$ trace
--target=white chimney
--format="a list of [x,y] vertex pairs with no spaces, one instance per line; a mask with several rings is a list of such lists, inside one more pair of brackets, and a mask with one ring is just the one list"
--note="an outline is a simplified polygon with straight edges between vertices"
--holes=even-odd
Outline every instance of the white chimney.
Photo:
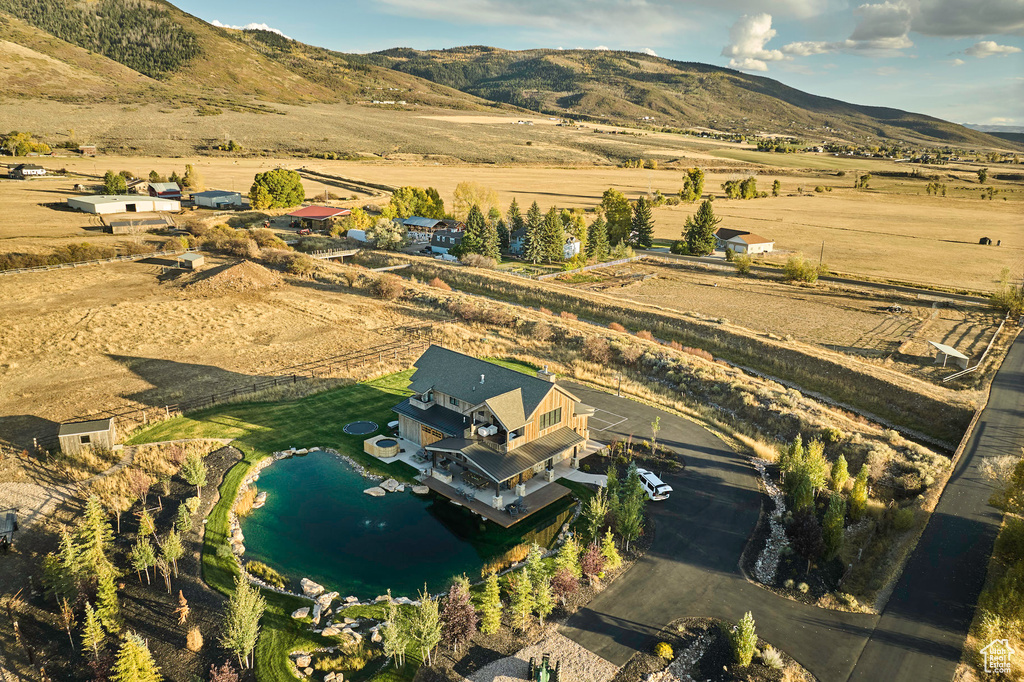
[[481,385],[485,383],[485,375],[481,373],[480,382]]

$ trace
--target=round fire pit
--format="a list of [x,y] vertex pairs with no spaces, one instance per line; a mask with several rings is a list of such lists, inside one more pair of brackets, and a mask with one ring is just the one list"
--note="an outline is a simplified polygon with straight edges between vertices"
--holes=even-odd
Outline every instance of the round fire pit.
[[376,423],[369,421],[357,421],[348,424],[343,427],[343,431],[347,434],[354,435],[367,435],[375,432],[378,428]]

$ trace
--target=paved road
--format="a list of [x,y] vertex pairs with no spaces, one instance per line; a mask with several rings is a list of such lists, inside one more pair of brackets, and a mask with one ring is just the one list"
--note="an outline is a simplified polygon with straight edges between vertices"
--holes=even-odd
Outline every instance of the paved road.
[[626,573],[565,624],[563,633],[616,665],[623,665],[636,650],[648,647],[654,634],[672,620],[689,615],[739,620],[747,609],[753,612],[760,636],[786,650],[823,682],[846,680],[878,619],[874,616],[830,612],[783,599],[744,580],[737,562],[757,522],[761,501],[756,472],[748,462],[699,425],[634,402],[572,384],[569,389],[598,410],[591,422],[597,438],[650,437],[650,423],[657,414],[662,414],[660,442],[682,453],[688,463],[684,473],[664,477],[675,491],[668,501],[650,505],[657,529],[651,550]]
[[888,680],[949,681],[953,676],[985,577],[988,562],[1001,520],[1001,513],[986,504],[994,487],[979,471],[986,458],[1007,455],[1019,455],[1024,444],[1024,335],[1015,341],[994,380],[990,399],[922,537],[882,615],[872,639],[863,652],[850,680],[858,681]]
[[651,504],[656,532],[652,550],[561,628],[564,634],[618,666],[624,664],[635,651],[649,646],[655,633],[668,622],[684,616],[708,616],[737,621],[747,609],[753,612],[760,636],[788,652],[822,682],[868,681],[911,682],[952,679],[983,581],[1000,517],[987,503],[992,487],[980,474],[979,467],[985,457],[1019,453],[1024,443],[1024,336],[1015,342],[994,381],[991,398],[919,544],[881,617],[827,611],[783,599],[744,580],[737,562],[756,523],[761,502],[754,468],[701,426],[635,402],[576,385],[568,388],[598,410],[590,423],[597,439],[649,438],[651,420],[662,414],[660,442],[682,453],[688,463],[683,473],[663,476],[675,491],[667,502]]

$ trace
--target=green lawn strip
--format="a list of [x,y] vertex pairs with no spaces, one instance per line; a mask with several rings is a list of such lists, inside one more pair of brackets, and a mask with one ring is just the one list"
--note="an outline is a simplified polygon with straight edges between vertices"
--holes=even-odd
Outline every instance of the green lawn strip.
[[[585,510],[587,502],[597,493],[585,484],[564,478],[560,478],[555,482],[570,489],[575,497],[582,503]],[[586,522],[582,514],[571,524],[570,528],[575,534],[580,535]]]
[[487,362],[531,376],[536,376],[536,372],[539,368],[532,364],[515,360],[489,357],[484,358]]

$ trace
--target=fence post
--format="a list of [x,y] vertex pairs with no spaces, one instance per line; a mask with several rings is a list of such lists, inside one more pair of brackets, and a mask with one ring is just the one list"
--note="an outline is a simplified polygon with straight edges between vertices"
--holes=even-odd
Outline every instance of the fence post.
[[165,418],[167,419],[171,418],[169,416],[169,406],[165,405]]

